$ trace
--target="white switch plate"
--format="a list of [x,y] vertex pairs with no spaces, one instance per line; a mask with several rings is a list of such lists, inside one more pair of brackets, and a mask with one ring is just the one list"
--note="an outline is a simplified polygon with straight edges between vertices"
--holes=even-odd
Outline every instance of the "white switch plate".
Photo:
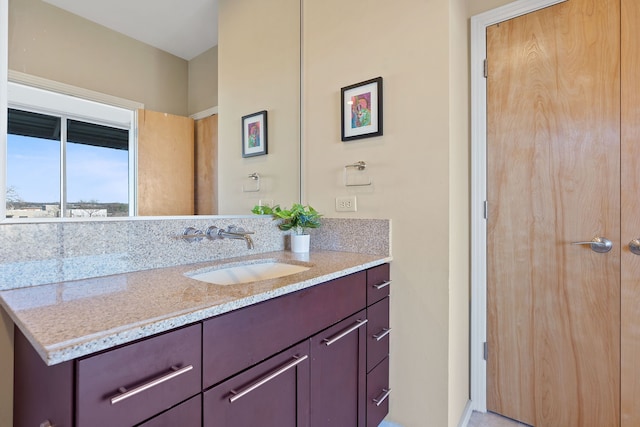
[[335,202],[335,210],[338,212],[357,212],[357,200],[356,196],[343,196],[341,197],[336,197]]

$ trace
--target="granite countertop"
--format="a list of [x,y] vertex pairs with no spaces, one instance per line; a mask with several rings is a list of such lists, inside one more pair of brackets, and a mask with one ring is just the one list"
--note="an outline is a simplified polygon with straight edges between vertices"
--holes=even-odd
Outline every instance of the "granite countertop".
[[[388,262],[392,259],[384,255],[374,255],[348,252],[320,251],[307,254],[297,254],[286,251],[278,251],[249,256],[120,274],[95,278],[43,285],[0,292],[0,302],[16,324],[48,365],[57,364],[198,321]],[[206,283],[187,277],[185,273],[237,263],[259,262],[271,260],[310,266],[309,270],[279,278],[225,286]]]

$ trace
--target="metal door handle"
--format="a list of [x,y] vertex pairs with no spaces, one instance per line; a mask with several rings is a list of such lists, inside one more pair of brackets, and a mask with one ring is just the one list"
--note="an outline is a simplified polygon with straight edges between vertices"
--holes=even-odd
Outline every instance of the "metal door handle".
[[308,355],[300,356],[295,355],[293,358],[294,360],[290,362],[253,383],[248,386],[240,391],[230,390],[230,393],[233,395],[229,398],[229,402],[232,403],[258,388],[296,366],[307,359],[308,359]]
[[376,289],[376,290],[380,290],[390,285],[391,283],[391,281],[386,281],[380,284],[374,285],[372,287]]
[[354,331],[365,325],[368,321],[368,319],[363,319],[365,320],[358,319],[354,325],[347,329],[330,338],[323,339],[323,342],[328,346],[333,344],[349,334]]
[[176,366],[171,366],[171,372],[133,389],[129,390],[122,386],[119,390],[122,393],[110,399],[112,405],[114,405],[133,396],[163,383],[190,371],[193,369],[193,365],[190,365],[180,368]]
[[391,390],[392,389],[384,389],[383,388],[382,393],[379,397],[372,399],[372,401],[377,405],[375,406],[379,406],[389,397]]
[[590,241],[572,242],[571,245],[590,245],[592,251],[600,253],[605,253],[610,251],[613,247],[613,243],[609,240],[605,238],[601,237],[595,237]]
[[630,242],[628,246],[631,252],[636,255],[640,255],[640,237],[639,239],[635,239]]
[[383,328],[381,332],[372,336],[372,338],[376,340],[377,341],[379,341],[389,334],[391,330],[391,328]]

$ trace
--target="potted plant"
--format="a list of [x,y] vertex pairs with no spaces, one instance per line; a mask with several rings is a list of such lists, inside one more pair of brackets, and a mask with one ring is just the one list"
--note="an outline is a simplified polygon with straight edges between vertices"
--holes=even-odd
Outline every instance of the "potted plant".
[[277,205],[272,208],[267,206],[255,206],[251,211],[256,214],[270,215],[277,220],[282,220],[278,227],[283,231],[293,230],[291,237],[291,248],[292,252],[309,252],[310,235],[304,231],[309,228],[317,228],[321,226],[320,219],[321,215],[312,206],[295,203],[290,209],[282,209]]

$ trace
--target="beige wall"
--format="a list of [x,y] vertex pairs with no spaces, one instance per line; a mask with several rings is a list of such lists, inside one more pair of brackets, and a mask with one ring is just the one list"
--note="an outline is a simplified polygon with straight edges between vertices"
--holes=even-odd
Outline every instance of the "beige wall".
[[467,0],[469,9],[468,14],[469,17],[504,5],[518,0]]
[[188,66],[188,114],[190,115],[198,113],[218,105],[218,47],[215,46],[189,61]]
[[[251,208],[261,200],[273,200],[275,204],[288,205],[299,199],[299,54],[300,50],[299,25],[300,8],[298,0],[244,0],[220,0],[219,5],[219,89],[218,93],[219,109],[219,128],[218,149],[220,214],[239,213],[250,213]],[[242,159],[241,117],[267,109],[268,121],[268,155]],[[247,176],[255,171],[261,175],[261,192],[242,192],[242,185],[251,186]]]
[[[389,419],[406,427],[451,425],[448,418],[449,322],[449,279],[450,127],[449,0],[419,0],[375,1],[362,8],[362,3],[339,0],[304,1],[303,45],[304,59],[304,174],[307,202],[327,216],[375,218],[391,218],[393,243],[391,325],[393,331],[391,341],[391,410]],[[384,87],[384,136],[343,143],[340,139],[340,88],[382,75]],[[348,189],[342,183],[343,166],[360,160],[365,160],[374,186]],[[334,197],[348,194],[357,194],[358,212],[353,214],[335,213]],[[459,259],[464,265],[466,253]]]
[[147,109],[179,115],[188,115],[187,94],[188,65],[185,60],[139,42],[38,0],[9,0],[9,69],[143,103]]
[[449,118],[450,141],[449,176],[450,188],[449,211],[449,338],[448,346],[449,350],[449,402],[448,409],[449,425],[454,427],[462,415],[470,396],[469,387],[469,339],[470,327],[469,322],[470,292],[469,207],[469,93],[470,89],[469,80],[467,47],[469,42],[466,0],[450,0],[449,34],[450,38],[449,75]]

